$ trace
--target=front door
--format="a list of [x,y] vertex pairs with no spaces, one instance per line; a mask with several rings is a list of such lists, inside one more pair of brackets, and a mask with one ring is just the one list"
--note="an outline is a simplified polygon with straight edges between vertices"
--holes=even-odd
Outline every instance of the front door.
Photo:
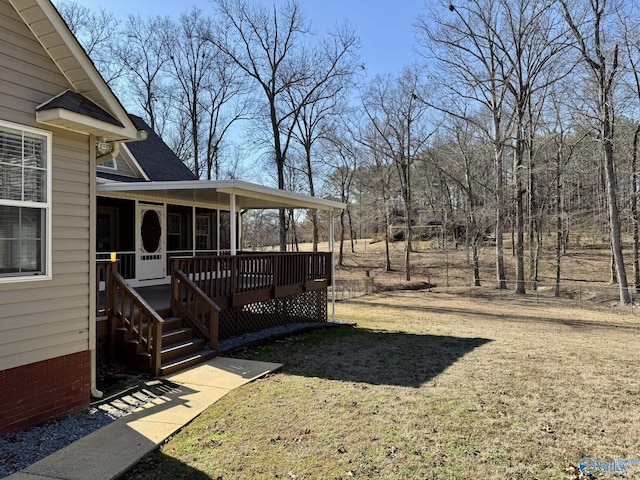
[[163,230],[164,220],[164,206],[153,205],[140,203],[138,206],[138,212],[137,216],[138,220],[137,259],[137,276],[138,280],[147,280],[165,278],[165,267],[164,234]]

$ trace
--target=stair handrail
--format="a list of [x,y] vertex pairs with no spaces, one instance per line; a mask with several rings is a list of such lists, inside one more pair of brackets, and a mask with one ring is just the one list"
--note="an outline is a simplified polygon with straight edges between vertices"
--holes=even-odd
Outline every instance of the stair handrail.
[[[207,295],[180,269],[174,268],[172,273],[171,292],[171,309],[174,316],[187,318],[209,341],[210,349],[216,353],[218,350],[218,339],[219,319],[221,308]],[[207,314],[209,319],[209,325],[207,329],[205,321]]]
[[[143,350],[150,355],[150,369],[154,376],[159,376],[161,368],[162,335],[164,320],[128,283],[118,272],[113,272],[111,293],[105,301],[109,303],[109,307],[113,317],[133,335],[135,336]],[[111,321],[111,338],[112,354],[114,354],[116,322]],[[128,316],[126,312],[128,308]]]

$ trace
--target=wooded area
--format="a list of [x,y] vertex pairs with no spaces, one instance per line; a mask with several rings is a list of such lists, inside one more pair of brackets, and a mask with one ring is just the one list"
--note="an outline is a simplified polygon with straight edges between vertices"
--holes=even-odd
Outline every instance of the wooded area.
[[[96,12],[72,2],[58,3],[58,8],[112,88],[131,112],[142,116],[201,179],[241,178],[249,168],[261,169],[262,182],[298,192],[335,198],[349,205],[340,219],[340,255],[355,237],[405,242],[404,268],[409,281],[413,238],[427,239],[444,233],[467,247],[476,285],[483,283],[477,261],[482,246],[495,245],[495,282],[501,290],[511,285],[524,295],[526,285],[537,281],[543,240],[554,234],[557,285],[562,281],[562,257],[571,247],[567,239],[583,233],[598,237],[611,247],[611,282],[618,284],[621,304],[631,302],[629,287],[640,288],[637,206],[640,123],[640,18],[635,2],[620,0],[471,0],[460,2],[429,1],[416,15],[416,61],[399,71],[367,78],[367,67],[358,61],[359,35],[347,22],[325,35],[314,32],[300,0],[269,4],[239,0],[215,0],[208,11],[190,9],[177,20],[159,16],[131,17],[121,24],[106,8]],[[315,213],[283,212],[246,215],[245,236],[255,246],[294,243],[301,240],[316,243],[326,232],[326,221]],[[516,256],[515,278],[506,278],[504,255]],[[632,253],[633,279],[629,281],[623,252]],[[513,250],[505,253],[504,237],[511,234]],[[387,247],[386,269],[392,268]]]

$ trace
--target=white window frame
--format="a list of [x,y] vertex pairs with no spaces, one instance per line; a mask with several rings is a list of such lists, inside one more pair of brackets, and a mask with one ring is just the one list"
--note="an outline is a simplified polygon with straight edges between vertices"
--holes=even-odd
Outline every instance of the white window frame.
[[[195,228],[196,232],[196,236],[194,244],[196,251],[205,251],[211,249],[211,217],[210,213],[203,214],[201,213],[196,215]],[[198,237],[206,238],[207,247],[202,248],[198,248]],[[202,219],[206,219],[206,232],[203,231],[201,226],[198,225],[198,220]]]
[[117,165],[117,161],[115,157],[110,158],[112,159],[103,162],[97,165],[97,168],[101,170],[105,170],[110,172],[117,171],[118,167]]
[[44,244],[41,247],[41,253],[45,258],[42,259],[43,273],[8,274],[4,276],[0,276],[0,284],[5,283],[26,282],[48,280],[52,280],[52,133],[47,131],[10,122],[0,120],[0,126],[45,137],[46,141],[46,157],[45,161],[46,171],[46,202],[23,201],[0,199],[0,205],[4,206],[15,207],[37,208],[45,211],[45,226],[43,230],[43,236],[42,240]]

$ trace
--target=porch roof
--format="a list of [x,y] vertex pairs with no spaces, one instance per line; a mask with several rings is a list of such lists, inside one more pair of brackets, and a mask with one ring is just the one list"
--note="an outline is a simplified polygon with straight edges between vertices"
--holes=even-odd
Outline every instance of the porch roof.
[[209,181],[196,180],[190,181],[133,182],[123,183],[119,182],[103,183],[97,183],[97,194],[103,193],[110,196],[119,196],[134,195],[138,198],[156,201],[160,198],[186,203],[208,204],[219,206],[231,204],[231,196],[235,194],[235,205],[237,210],[252,209],[278,209],[283,208],[306,209],[315,209],[331,211],[346,209],[346,204],[335,201],[305,195],[237,180]]

